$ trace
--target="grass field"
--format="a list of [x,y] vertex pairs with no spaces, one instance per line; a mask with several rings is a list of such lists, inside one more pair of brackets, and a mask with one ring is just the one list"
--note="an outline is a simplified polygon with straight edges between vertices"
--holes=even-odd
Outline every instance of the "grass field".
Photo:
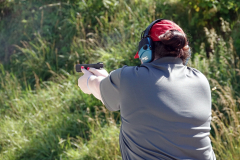
[[89,63],[104,62],[108,72],[124,65],[140,65],[139,61],[134,59],[141,33],[152,20],[163,17],[174,21],[180,25],[188,35],[189,44],[192,48],[193,54],[189,66],[196,68],[206,75],[210,83],[212,94],[212,107],[211,140],[217,159],[230,160],[240,159],[240,111],[240,36],[239,29],[240,25],[239,12],[240,3],[236,0],[209,1],[201,0],[194,2],[183,0],[164,1],[126,0],[91,0],[87,1],[73,0],[54,0],[50,2],[46,0],[11,0],[0,2],[0,63],[0,160],[21,160],[90,159],[121,159],[121,155],[118,140],[119,128],[121,123],[119,112],[108,112],[101,103],[93,97],[82,93],[77,85],[77,80],[81,74],[74,72],[74,65],[80,63]]

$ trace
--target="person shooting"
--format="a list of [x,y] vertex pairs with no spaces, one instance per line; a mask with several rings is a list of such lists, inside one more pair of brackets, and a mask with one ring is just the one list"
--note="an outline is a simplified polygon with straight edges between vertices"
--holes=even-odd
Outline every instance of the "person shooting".
[[216,160],[211,144],[210,136],[211,108],[211,93],[209,83],[205,76],[201,72],[196,69],[186,66],[187,62],[191,55],[191,51],[184,31],[176,24],[169,20],[163,19],[159,19],[154,21],[143,31],[135,58],[139,58],[141,62],[141,66],[125,66],[109,73],[105,69],[86,68],[82,67],[83,76],[78,79],[78,85],[85,94],[93,94],[97,99],[101,100],[108,110],[113,111],[121,111],[121,126],[119,138],[121,152],[123,160],[142,159],[162,159],[166,160],[179,159]]

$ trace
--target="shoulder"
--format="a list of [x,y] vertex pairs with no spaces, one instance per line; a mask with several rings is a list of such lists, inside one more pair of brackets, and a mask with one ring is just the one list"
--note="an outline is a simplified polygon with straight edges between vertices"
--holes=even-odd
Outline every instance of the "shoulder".
[[141,65],[139,66],[125,66],[121,69],[121,73],[122,77],[129,77],[127,78],[133,77],[137,77],[142,76],[148,74],[151,66],[147,65]]
[[187,77],[188,75],[191,79],[192,78],[194,77],[198,79],[198,82],[202,82],[201,83],[206,85],[209,86],[209,82],[206,76],[200,71],[195,68],[187,67],[188,72],[187,73]]
[[109,77],[113,78],[114,79],[119,79],[120,80],[122,72],[124,71],[122,70],[126,70],[124,69],[128,67],[126,65],[121,68],[114,70],[109,73]]
[[129,66],[125,65],[121,68],[117,69],[110,72],[110,76],[112,76],[116,77],[116,75],[119,79],[122,75],[131,74],[138,70],[138,67],[136,66]]
[[201,77],[205,79],[207,79],[205,75],[200,71],[195,68],[189,67],[187,67],[187,69],[188,71],[196,76]]

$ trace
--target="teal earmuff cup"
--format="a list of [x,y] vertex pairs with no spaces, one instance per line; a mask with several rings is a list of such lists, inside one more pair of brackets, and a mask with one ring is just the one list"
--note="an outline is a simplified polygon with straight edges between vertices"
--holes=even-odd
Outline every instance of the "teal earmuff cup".
[[150,49],[150,45],[149,44],[145,44],[139,51],[138,53],[139,55],[140,60],[141,58],[142,63],[147,63],[152,61],[152,50]]
[[147,37],[143,39],[139,42],[139,48],[138,53],[140,60],[141,58],[142,63],[147,63],[152,61],[153,59],[152,50],[150,49],[152,49],[151,45],[152,47],[152,42],[150,38],[148,37]]

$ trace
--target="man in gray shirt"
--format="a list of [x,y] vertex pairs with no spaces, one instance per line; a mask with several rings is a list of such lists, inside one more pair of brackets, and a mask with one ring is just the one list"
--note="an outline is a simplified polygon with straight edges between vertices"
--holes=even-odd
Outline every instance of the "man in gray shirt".
[[89,71],[82,69],[84,75],[80,77],[78,83],[83,92],[90,94],[92,93],[95,97],[101,100],[110,111],[115,111],[120,110],[121,114],[120,145],[122,158],[132,160],[147,159],[151,160],[160,159],[166,160],[179,159],[214,160],[216,159],[211,145],[211,141],[209,137],[210,132],[211,112],[211,96],[210,87],[207,79],[200,71],[186,66],[187,60],[190,56],[189,48],[187,44],[187,40],[185,35],[181,28],[171,21],[167,20],[156,20],[144,32],[147,36],[143,37],[139,44],[139,50],[135,57],[141,59],[142,66],[125,66],[108,74],[105,70],[99,70],[92,68],[88,69]]

